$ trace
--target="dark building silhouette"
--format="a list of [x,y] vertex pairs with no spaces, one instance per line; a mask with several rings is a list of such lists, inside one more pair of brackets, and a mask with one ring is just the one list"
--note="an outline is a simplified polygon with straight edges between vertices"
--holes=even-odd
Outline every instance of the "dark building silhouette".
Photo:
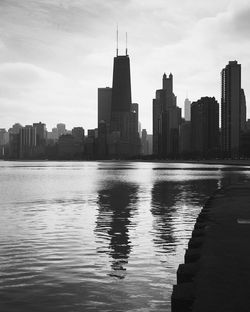
[[181,157],[184,158],[188,158],[190,157],[192,152],[191,145],[191,121],[185,121],[180,125],[179,138],[179,152]]
[[209,158],[218,156],[219,152],[219,105],[214,97],[203,97],[196,102],[193,102],[191,106],[191,141],[192,151],[194,156],[205,158]]
[[141,141],[140,143],[139,126],[139,106],[137,103],[133,103],[131,104],[130,121],[130,127],[129,125],[130,133],[129,132],[130,140],[130,146],[131,150],[130,152],[132,156],[141,154],[140,153],[140,147]]
[[128,55],[124,55],[120,56],[117,55],[114,59],[113,70],[113,76],[112,97],[111,108],[112,122],[113,130],[117,130],[117,126],[116,122],[115,113],[120,114],[121,112],[125,112],[129,113],[131,108],[131,91],[130,68],[130,60]]
[[45,154],[45,149],[47,137],[47,133],[46,126],[44,123],[40,122],[38,123],[33,123],[33,127],[36,131],[36,147],[34,151],[34,155],[32,155],[36,158],[44,158]]
[[100,159],[104,159],[108,158],[108,135],[110,131],[111,118],[111,114],[112,92],[112,88],[107,87],[105,88],[98,88],[98,132],[97,157]]
[[250,158],[250,132],[249,130],[242,133],[241,132],[240,141],[240,156],[246,158]]
[[[66,134],[67,130],[66,132],[66,125],[63,123],[58,123],[57,126],[57,134],[58,138],[62,135]],[[55,131],[54,132],[55,134]]]
[[40,123],[33,123],[33,128],[37,129],[36,130],[36,141],[37,145],[44,145],[46,141],[46,125],[44,123],[38,122]]
[[[129,146],[129,127],[131,104],[131,93],[130,70],[130,63],[129,58],[126,54],[126,56],[117,56],[114,58],[113,73],[112,101],[111,102],[111,132],[116,131],[120,133],[121,144]],[[124,150],[125,152],[126,146]]]
[[222,71],[221,73],[222,85],[221,108],[221,119],[222,149],[222,153],[224,157],[238,158],[239,156],[240,138],[241,122],[241,101],[243,101],[243,95],[241,89],[241,65],[236,62],[238,61],[230,61]]
[[107,159],[108,157],[108,136],[107,123],[103,120],[101,120],[98,125],[98,155],[97,155],[99,159]]
[[96,157],[97,153],[97,145],[98,129],[88,129],[88,134],[86,138],[85,139],[85,157],[87,157],[87,159],[93,159]]
[[158,156],[159,152],[159,117],[161,113],[161,107],[159,101],[158,101],[155,99],[153,99],[153,109],[152,113],[153,119],[153,154],[156,156]]
[[1,128],[0,129],[0,158],[4,158],[6,153],[8,153],[8,148],[7,146],[9,142],[9,133],[5,130],[7,129]]
[[7,157],[10,159],[19,159],[20,157],[20,133],[10,133],[9,138],[9,148]]
[[109,130],[110,126],[111,118],[111,112],[112,92],[112,88],[107,87],[105,88],[98,88],[98,126],[101,121],[103,122],[103,120],[106,124],[107,129]]
[[241,118],[240,123],[240,128],[241,132],[244,132],[246,129],[246,100],[244,90],[245,89],[241,89],[240,96],[240,120]]
[[67,160],[74,159],[76,151],[75,148],[75,144],[74,137],[70,134],[64,134],[59,137],[58,144],[58,155],[59,159],[63,159]]
[[84,129],[81,127],[74,127],[72,130],[72,136],[74,137],[75,141],[78,141],[83,143],[84,141]]
[[9,139],[8,154],[4,156],[11,159],[19,159],[20,157],[20,130],[22,129],[22,125],[18,123],[15,123],[8,131],[9,135]]
[[146,129],[142,129],[141,144],[141,154],[144,155],[148,155],[149,153],[149,144],[147,136],[147,131]]
[[85,140],[84,129],[81,127],[74,127],[72,130],[72,135],[74,139],[75,154],[75,158],[80,159],[82,159],[84,155],[84,138]]
[[126,55],[118,55],[114,58],[113,73],[112,95],[111,102],[111,119],[109,132],[108,137],[108,151],[109,157],[123,158],[135,156],[139,151],[138,143],[139,139],[138,130],[138,104],[132,104],[131,97],[130,63],[129,57],[126,52]]
[[34,158],[35,156],[36,149],[37,143],[37,135],[36,128],[31,125],[26,125],[26,126],[20,129],[20,157],[21,159],[25,159]]
[[179,135],[179,126],[181,122],[181,109],[176,104],[176,97],[173,92],[173,76],[171,72],[168,78],[164,72],[162,83],[162,89],[156,91],[156,97],[153,101],[153,150],[154,154],[161,158],[172,157],[177,157],[179,150],[179,141],[178,143]]

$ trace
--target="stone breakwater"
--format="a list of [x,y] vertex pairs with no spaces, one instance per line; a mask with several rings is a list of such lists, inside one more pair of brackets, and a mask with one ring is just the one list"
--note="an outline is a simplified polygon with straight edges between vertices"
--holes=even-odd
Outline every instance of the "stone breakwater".
[[206,202],[197,219],[184,258],[184,264],[180,264],[177,271],[177,285],[174,285],[171,300],[171,304],[172,312],[210,312],[219,311],[221,312],[250,311],[250,185],[237,185],[216,191]]

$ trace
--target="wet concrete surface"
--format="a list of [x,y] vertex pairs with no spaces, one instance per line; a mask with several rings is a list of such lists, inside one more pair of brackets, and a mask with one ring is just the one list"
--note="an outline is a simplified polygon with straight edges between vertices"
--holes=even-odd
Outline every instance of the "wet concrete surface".
[[185,256],[185,264],[180,265],[177,274],[177,285],[174,286],[172,297],[172,312],[181,311],[206,312],[221,311],[219,312],[244,311],[250,311],[250,184],[246,185],[237,185],[224,189],[218,191],[208,200],[197,219]]

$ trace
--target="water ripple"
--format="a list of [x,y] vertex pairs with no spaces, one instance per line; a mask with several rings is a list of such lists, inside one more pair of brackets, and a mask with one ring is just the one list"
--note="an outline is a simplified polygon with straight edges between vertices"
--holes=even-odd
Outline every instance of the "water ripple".
[[2,203],[0,209],[0,311],[11,312],[34,311],[38,312],[77,311],[169,311],[172,286],[176,281],[176,270],[179,263],[183,262],[183,255],[196,218],[203,204],[213,191],[219,187],[232,183],[249,180],[249,167],[242,168],[218,165],[136,163],[66,162],[55,163],[51,162],[12,163],[4,162],[0,164],[1,180],[0,196]]

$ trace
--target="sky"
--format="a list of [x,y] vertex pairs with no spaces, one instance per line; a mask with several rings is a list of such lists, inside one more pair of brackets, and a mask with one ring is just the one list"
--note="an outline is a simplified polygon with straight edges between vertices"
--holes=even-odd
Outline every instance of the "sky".
[[132,101],[139,104],[139,120],[148,133],[152,133],[152,100],[155,96],[155,90],[161,88],[163,72],[172,73],[174,80],[174,92],[177,97],[177,105],[182,107],[186,96],[193,102],[204,96],[214,96],[220,102],[221,77],[220,73],[230,60],[237,60],[242,66],[242,83],[246,96],[248,116],[250,116],[249,98],[250,90],[250,2],[246,0],[212,0],[208,1],[194,0],[43,0],[0,0],[0,128],[9,128],[16,122],[26,125],[41,121],[46,123],[48,131],[58,123],[64,122],[69,130],[76,126],[81,126],[88,129],[97,127],[97,89],[101,87],[112,86],[113,59],[116,53],[116,28],[118,23],[119,31],[119,54],[125,54],[125,33],[128,32],[128,51],[131,67]]

